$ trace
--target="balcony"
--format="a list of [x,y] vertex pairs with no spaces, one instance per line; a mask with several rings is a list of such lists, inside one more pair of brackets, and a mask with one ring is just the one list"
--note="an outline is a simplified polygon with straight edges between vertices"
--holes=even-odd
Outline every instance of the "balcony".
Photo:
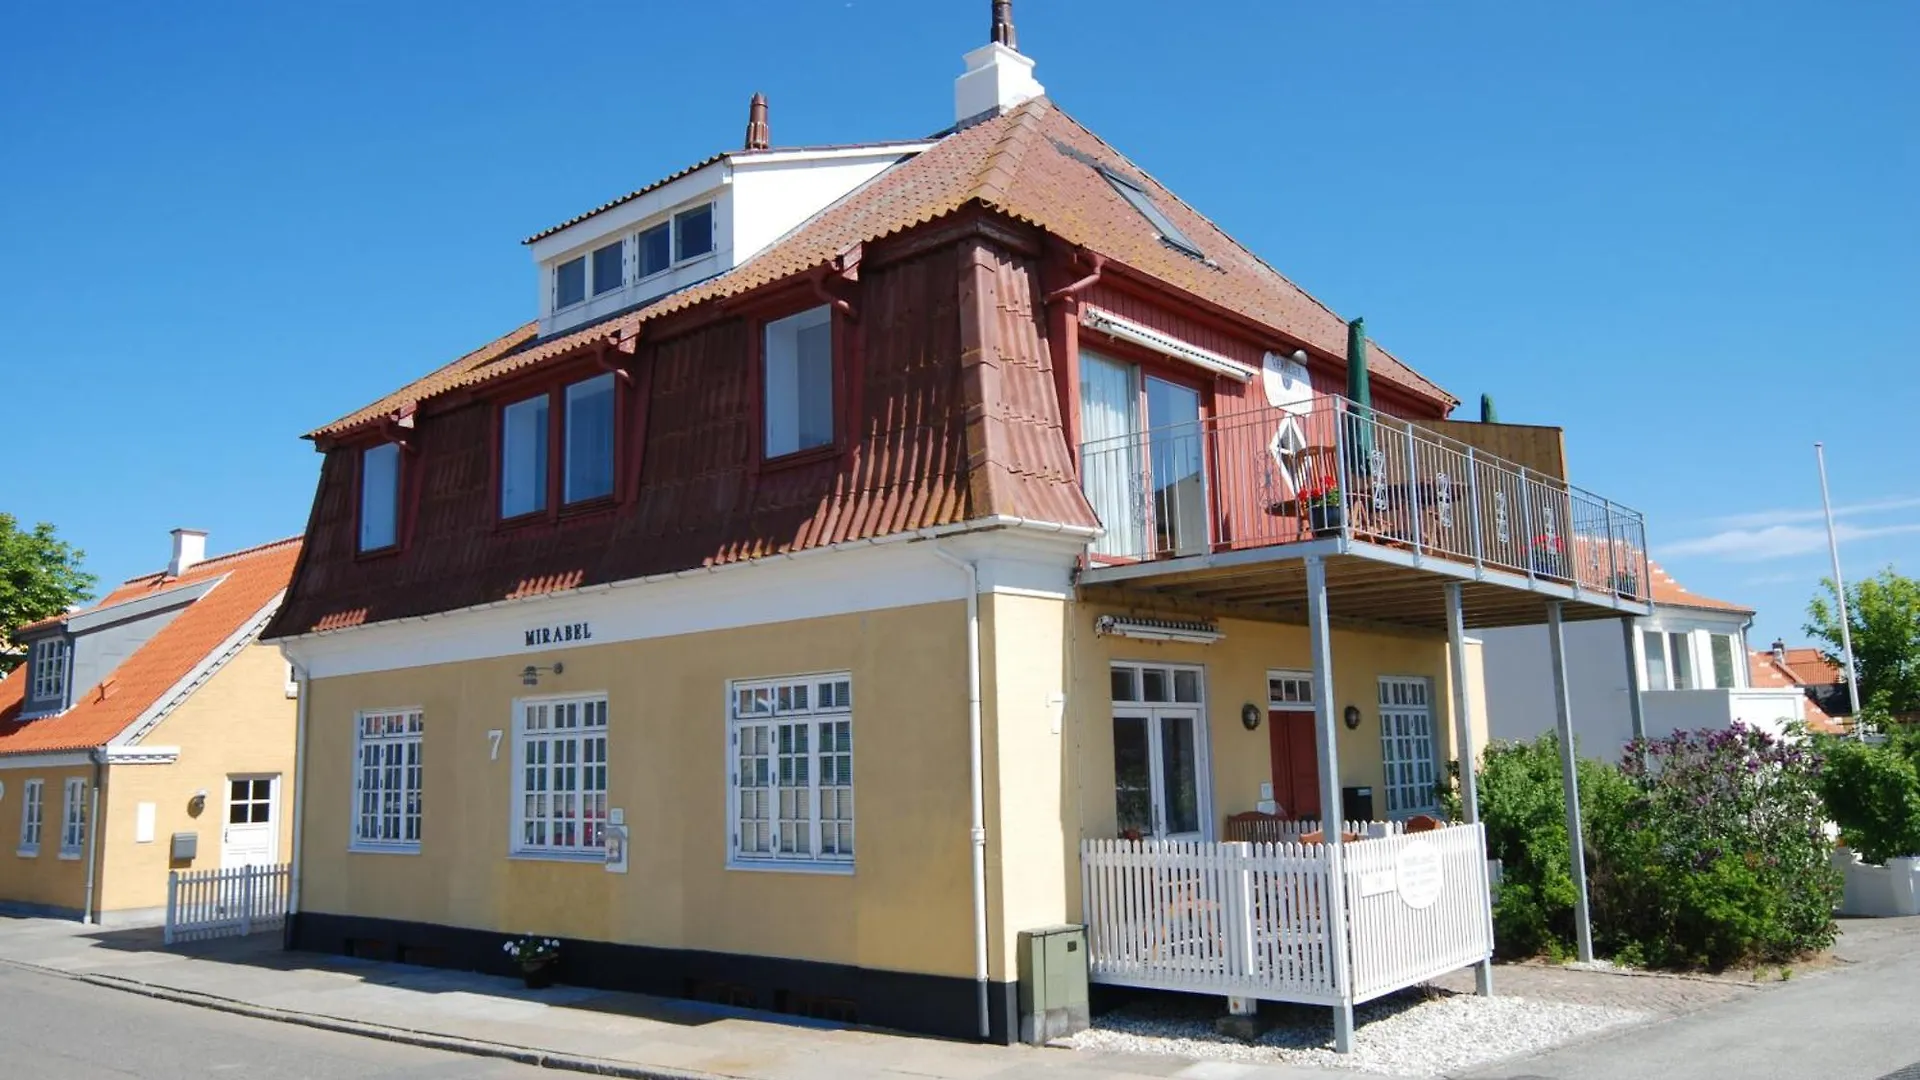
[[[1081,577],[1082,588],[1120,600],[1189,603],[1261,617],[1290,618],[1305,609],[1304,558],[1319,555],[1327,566],[1330,603],[1334,616],[1444,629],[1446,614],[1437,582],[1461,582],[1467,626],[1545,623],[1547,604],[1559,601],[1568,620],[1643,615],[1649,611],[1644,519],[1637,511],[1456,438],[1328,394],[1297,410],[1269,409],[1120,435],[1081,445],[1082,486],[1106,530]],[[1511,429],[1489,424],[1489,435]],[[1448,424],[1456,432],[1480,426]]]

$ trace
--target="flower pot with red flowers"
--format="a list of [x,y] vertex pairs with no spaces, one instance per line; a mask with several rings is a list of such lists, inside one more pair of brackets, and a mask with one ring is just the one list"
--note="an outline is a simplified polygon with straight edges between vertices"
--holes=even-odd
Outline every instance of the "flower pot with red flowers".
[[1315,535],[1326,535],[1340,532],[1345,526],[1344,506],[1340,489],[1337,484],[1324,482],[1307,489],[1301,496],[1306,506],[1310,526]]
[[1565,544],[1558,535],[1542,535],[1534,538],[1531,545],[1531,565],[1534,573],[1539,576],[1561,579],[1569,578]]
[[503,950],[520,969],[527,989],[543,989],[553,985],[555,970],[559,962],[561,942],[557,939],[528,935],[503,942]]

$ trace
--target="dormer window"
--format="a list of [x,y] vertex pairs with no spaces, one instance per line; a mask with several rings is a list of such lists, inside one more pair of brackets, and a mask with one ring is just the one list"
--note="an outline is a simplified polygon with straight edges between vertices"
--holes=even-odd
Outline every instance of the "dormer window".
[[554,306],[557,311],[582,302],[586,299],[587,277],[587,260],[585,256],[580,256],[560,264],[555,270],[554,289]]
[[562,508],[574,508],[607,501],[615,492],[617,382],[609,371],[507,405],[500,413],[500,517],[504,520],[527,518],[550,510],[550,489],[559,486]]
[[639,256],[639,278],[644,279],[669,269],[673,263],[671,222],[663,222],[638,234],[637,241]]
[[69,642],[60,638],[49,638],[34,642],[30,658],[31,668],[30,696],[38,702],[64,702],[67,685],[70,649]]
[[594,250],[592,257],[592,289],[595,297],[619,288],[624,284],[624,243],[620,240]]
[[401,457],[399,444],[390,442],[367,448],[361,454],[359,525],[358,549],[363,553],[383,550],[395,546],[398,540],[398,529]]
[[674,227],[677,262],[683,262],[710,253],[714,247],[713,224],[713,207],[710,203],[677,214],[674,219]]

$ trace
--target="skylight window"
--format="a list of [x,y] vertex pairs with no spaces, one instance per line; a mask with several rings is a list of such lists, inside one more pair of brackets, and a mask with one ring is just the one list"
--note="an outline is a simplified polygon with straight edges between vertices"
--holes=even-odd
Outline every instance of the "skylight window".
[[1129,204],[1151,224],[1164,242],[1190,256],[1204,260],[1206,256],[1160,209],[1140,184],[1101,165],[1099,172]]

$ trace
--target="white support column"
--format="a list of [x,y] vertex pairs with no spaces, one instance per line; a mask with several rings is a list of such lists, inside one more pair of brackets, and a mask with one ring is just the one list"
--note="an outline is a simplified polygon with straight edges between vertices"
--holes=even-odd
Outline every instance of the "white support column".
[[1625,662],[1627,670],[1627,685],[1632,737],[1637,739],[1646,737],[1646,729],[1639,666],[1636,657],[1637,636],[1636,619],[1632,616],[1624,616],[1621,620],[1625,645]]
[[[1461,583],[1445,584],[1451,670],[1452,700],[1460,774],[1460,785],[1464,817],[1468,824],[1477,824],[1479,820],[1476,771],[1477,749],[1474,742],[1467,681],[1468,677],[1465,653],[1465,638]],[[1475,965],[1477,993],[1482,996],[1493,996],[1493,973],[1490,957]],[[1490,907],[1487,918],[1491,921]]]
[[1336,741],[1339,727],[1331,665],[1331,646],[1324,560],[1318,556],[1306,557],[1308,626],[1311,646],[1313,689],[1315,705],[1322,830],[1325,841],[1329,878],[1326,900],[1329,955],[1334,983],[1342,1002],[1334,1006],[1335,1048],[1338,1053],[1352,1052],[1354,1020],[1348,950],[1348,928],[1342,835],[1343,817]]
[[1549,645],[1554,686],[1566,811],[1566,822],[1570,843],[1570,865],[1575,894],[1575,914],[1579,960],[1590,964],[1594,960],[1578,784],[1575,741],[1572,725],[1562,620],[1562,602],[1550,599],[1547,603]]

